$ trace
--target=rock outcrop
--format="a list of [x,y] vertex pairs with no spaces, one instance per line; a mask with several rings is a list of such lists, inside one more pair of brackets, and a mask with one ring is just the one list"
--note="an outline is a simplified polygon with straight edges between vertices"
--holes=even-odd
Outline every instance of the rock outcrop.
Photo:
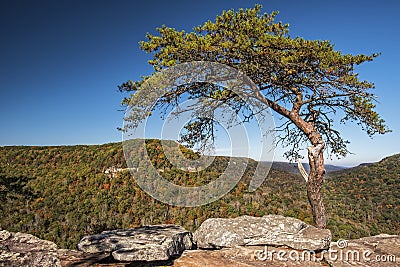
[[109,256],[109,254],[100,253],[90,254],[74,250],[62,249],[58,249],[56,244],[50,241],[40,239],[30,234],[9,232],[5,230],[0,230],[0,267],[38,267],[81,266],[88,266],[92,264],[100,262]]
[[33,267],[52,266],[61,266],[61,262],[57,255],[57,245],[52,242],[40,239],[30,234],[18,233],[12,233],[5,230],[0,230],[0,266],[14,267],[29,266]]
[[309,225],[297,219],[276,215],[269,215],[260,217],[243,216],[231,219],[223,218],[213,218],[205,220],[194,234],[194,240],[198,248],[204,249],[243,246],[266,245],[281,246],[285,246],[299,250],[310,250],[314,251],[328,249],[331,239],[331,234],[329,230],[325,229],[319,229]]
[[[30,234],[16,233],[0,230],[0,266],[14,267],[39,267],[116,266],[120,267],[134,266],[138,267],[151,266],[199,267],[208,266],[229,267],[234,266],[241,267],[250,266],[257,267],[266,266],[277,267],[308,266],[313,267],[328,266],[332,267],[357,266],[371,267],[386,266],[400,266],[400,236],[394,235],[381,235],[351,240],[340,240],[336,242],[330,242],[330,232],[312,227],[299,220],[275,215],[257,217],[244,216],[233,219],[210,219],[205,221],[193,235],[180,226],[172,225],[155,225],[123,230],[105,231],[99,234],[82,238],[78,246],[79,250],[58,249],[56,245],[52,242],[40,239]],[[193,238],[197,243],[198,249],[194,249]]]
[[392,266],[400,266],[400,236],[396,235],[390,235],[382,234],[380,235],[351,240],[341,240],[332,243],[327,255],[324,256],[326,260],[332,267],[341,267],[353,265],[369,267]]
[[180,255],[185,250],[192,249],[193,245],[192,240],[192,233],[187,231],[183,227],[175,225],[153,225],[124,230],[119,230],[105,231],[100,234],[85,237],[78,243],[78,249],[84,252],[91,253],[107,252],[112,254],[114,259],[120,261],[154,261],[167,260],[172,257]]
[[[236,246],[238,247],[225,248],[218,250],[188,250],[183,253],[182,256],[175,260],[173,266],[178,267],[202,267],[206,266],[225,267],[266,267],[264,266],[273,267],[297,267],[302,266],[313,267],[328,266],[318,258],[314,259],[307,259],[296,261],[292,261],[284,259],[280,260],[278,259],[276,254],[270,254],[267,258],[264,254],[265,252],[273,253],[274,251],[278,251],[275,247],[255,246]],[[290,252],[294,251],[287,248],[280,248],[279,252],[286,251],[286,258]]]
[[284,247],[262,246],[240,246],[229,248],[225,248],[218,250],[189,250],[184,252],[181,257],[174,261],[174,266],[179,267],[192,267],[211,266],[228,267],[232,266],[243,267],[247,267],[251,266],[255,267],[268,266],[274,267],[313,266],[339,267],[350,266],[373,267],[384,266],[400,266],[400,236],[396,235],[385,235],[380,235],[351,240],[341,240],[337,242],[332,242],[329,249],[316,252],[312,252],[305,250],[296,250]]

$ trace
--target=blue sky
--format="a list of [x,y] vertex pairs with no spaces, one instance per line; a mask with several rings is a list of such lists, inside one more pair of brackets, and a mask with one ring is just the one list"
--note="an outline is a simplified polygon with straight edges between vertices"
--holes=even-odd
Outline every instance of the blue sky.
[[[180,29],[188,30],[214,17],[225,9],[245,7],[253,7],[255,3],[262,3],[264,11],[279,10],[278,20],[289,23],[292,36],[301,36],[308,39],[330,39],[337,49],[347,53],[366,53],[383,52],[379,58],[358,68],[362,78],[376,83],[375,93],[379,96],[378,110],[394,132],[371,139],[355,125],[348,125],[341,128],[344,137],[352,142],[349,148],[354,154],[340,161],[326,162],[344,165],[353,165],[363,162],[377,161],[386,156],[400,152],[400,122],[397,113],[400,98],[398,64],[400,60],[398,49],[400,20],[398,16],[399,1],[372,1],[364,0],[342,1],[281,0],[269,1],[117,1],[40,0],[34,1],[8,0],[0,3],[0,116],[0,145],[53,145],[94,144],[121,141],[121,133],[115,129],[123,124],[119,103],[123,96],[117,90],[117,85],[129,79],[136,80],[142,75],[151,73],[151,69],[146,62],[151,57],[139,49],[138,42],[144,38],[146,32],[155,33],[155,28],[163,24]],[[278,149],[278,161],[281,153]]]

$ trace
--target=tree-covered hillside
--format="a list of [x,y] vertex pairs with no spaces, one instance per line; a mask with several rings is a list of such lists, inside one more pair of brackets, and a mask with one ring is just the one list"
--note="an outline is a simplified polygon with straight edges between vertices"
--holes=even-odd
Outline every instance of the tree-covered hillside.
[[346,236],[347,232],[353,235],[358,235],[351,228],[364,229],[363,235],[372,235],[380,233],[394,233],[399,234],[400,228],[400,153],[386,158],[377,163],[367,164],[357,167],[330,173],[324,187],[329,197],[328,203],[331,222],[339,221],[348,222],[348,226],[340,230],[338,226],[330,225],[329,228],[339,236]]
[[[268,214],[280,214],[298,218],[312,224],[312,217],[307,200],[304,180],[295,174],[272,169],[264,183],[259,189],[252,193],[248,193],[248,184],[256,165],[256,161],[250,160],[244,176],[237,186],[228,194],[218,201],[200,207],[184,208],[169,206],[153,199],[138,187],[128,171],[124,171],[114,174],[105,172],[109,167],[126,168],[121,142],[102,145],[79,146],[37,147],[16,146],[0,148],[0,227],[12,231],[28,232],[42,238],[54,241],[61,247],[73,248],[84,235],[96,233],[106,229],[125,228],[149,224],[168,223],[180,224],[190,230],[195,230],[208,217],[232,217],[246,214],[257,216]],[[400,154],[369,166],[350,169],[329,174],[324,187],[327,196],[325,200],[328,213],[328,226],[333,232],[335,238],[352,238],[381,233],[399,233],[399,170]],[[173,167],[166,159],[159,140],[148,140],[145,146],[155,167],[166,178],[177,184],[192,185],[204,184],[218,177],[228,163],[228,158],[220,157],[208,168],[195,173]],[[139,165],[144,147],[139,145],[127,153],[134,153],[132,160],[137,160]],[[186,158],[195,158],[199,156],[189,150],[181,148]]]

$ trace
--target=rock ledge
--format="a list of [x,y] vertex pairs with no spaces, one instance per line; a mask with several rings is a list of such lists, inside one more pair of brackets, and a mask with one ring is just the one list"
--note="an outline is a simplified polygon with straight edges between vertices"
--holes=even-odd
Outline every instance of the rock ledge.
[[187,231],[183,227],[175,225],[151,225],[142,227],[123,230],[119,230],[105,231],[97,235],[87,236],[81,239],[78,245],[78,250],[88,253],[93,253],[106,252],[111,253],[114,259],[120,261],[154,261],[167,260],[174,256],[178,256],[185,250],[193,248],[192,233]]
[[213,248],[219,248],[241,246],[269,245],[276,246],[285,246],[299,250],[309,250],[316,251],[329,248],[331,237],[331,232],[327,229],[319,229],[294,218],[277,215],[269,215],[260,217],[243,216],[231,219],[223,218],[212,218],[205,220],[194,234],[194,240],[198,248],[208,249]]

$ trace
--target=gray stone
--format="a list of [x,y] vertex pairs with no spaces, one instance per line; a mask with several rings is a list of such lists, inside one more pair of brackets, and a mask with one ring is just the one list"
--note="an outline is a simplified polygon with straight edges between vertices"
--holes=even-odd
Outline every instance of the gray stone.
[[390,266],[400,266],[400,236],[396,235],[390,235],[382,234],[380,235],[351,240],[341,240],[337,242],[332,242],[328,252],[324,254],[324,258],[332,267],[357,266],[379,267]]
[[[219,250],[188,250],[183,252],[182,256],[174,261],[174,267],[202,267],[207,266],[230,267],[234,266],[237,267],[297,267],[301,266],[314,267],[320,267],[327,266],[319,260],[322,259],[321,255],[317,253],[314,258],[308,259],[306,256],[303,260],[300,255],[298,260],[292,259],[288,256],[293,254],[293,251],[302,256],[302,252],[287,248],[282,248],[268,247],[268,249],[264,246],[236,246],[238,247],[227,248],[223,248]],[[281,258],[278,257],[278,252],[282,254]],[[268,257],[264,256],[268,253]]]
[[48,266],[55,267],[62,266],[57,256],[57,247],[55,243],[40,239],[30,234],[18,233],[12,233],[4,230],[0,232],[0,266],[14,266],[46,267]]
[[5,230],[1,230],[0,233],[0,242],[5,240],[9,238],[11,235],[11,233]]
[[205,220],[194,234],[194,241],[199,248],[218,248],[240,246],[268,245],[277,246],[285,246],[299,250],[312,250],[312,251],[328,249],[331,239],[331,232],[326,229],[319,229],[294,218],[277,215],[268,215],[261,217],[243,216],[231,219],[227,218],[213,218]]
[[180,255],[186,249],[190,249],[193,247],[192,238],[192,234],[180,226],[174,225],[152,225],[132,229],[105,231],[97,235],[83,237],[78,245],[78,249],[85,252],[91,253],[110,252],[114,258],[119,261],[149,261],[168,260],[170,257]]
[[[337,267],[360,266],[361,267],[385,267],[400,266],[400,236],[380,234],[380,235],[351,240],[336,242],[332,242],[329,251],[325,250],[315,252],[294,250],[289,248],[283,247],[257,246],[238,246],[230,248],[223,248],[219,250],[188,250],[183,252],[182,256],[174,261],[174,267],[197,267],[210,266],[229,267],[233,266],[238,267],[262,267],[266,266],[271,267],[293,267],[297,266],[318,267],[326,266]],[[368,252],[366,259],[362,256],[364,252]]]

